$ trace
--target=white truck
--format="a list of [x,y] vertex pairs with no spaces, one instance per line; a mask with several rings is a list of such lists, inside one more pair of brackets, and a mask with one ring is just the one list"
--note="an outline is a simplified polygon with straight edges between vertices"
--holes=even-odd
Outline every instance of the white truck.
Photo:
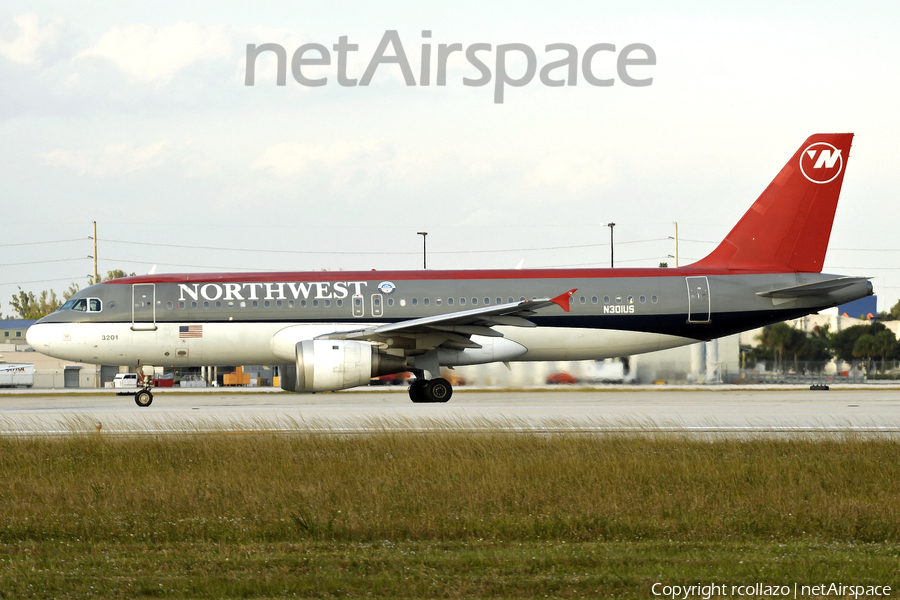
[[138,377],[137,373],[120,373],[115,375],[112,387],[116,389],[116,395],[128,395],[134,393],[138,387]]
[[31,388],[34,384],[34,364],[22,364],[0,363],[0,387],[24,387]]

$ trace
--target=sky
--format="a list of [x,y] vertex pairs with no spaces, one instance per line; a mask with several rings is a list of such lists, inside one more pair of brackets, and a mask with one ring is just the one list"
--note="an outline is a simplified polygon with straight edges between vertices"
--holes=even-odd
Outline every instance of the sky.
[[[616,267],[674,265],[674,222],[678,223],[680,265],[700,259],[716,246],[806,138],[815,133],[855,133],[824,271],[872,278],[882,311],[900,299],[898,171],[900,129],[898,76],[900,4],[889,2],[529,2],[259,2],[228,6],[218,2],[121,3],[6,0],[0,9],[0,315],[13,316],[9,301],[16,292],[85,286],[92,269],[92,221],[98,222],[98,271],[167,272],[294,270],[419,269],[422,265],[422,235],[426,231],[429,269],[579,267],[609,267],[609,222],[614,222]],[[507,50],[500,68],[498,45],[532,48],[536,71],[565,55],[546,46],[568,43],[582,56],[594,44],[614,44],[616,51],[596,53],[591,72],[614,85],[590,85],[579,67],[574,85],[546,86],[537,73],[527,85],[503,85],[503,103],[495,103],[497,75],[524,79],[529,64],[523,51]],[[318,44],[331,51],[331,65],[300,65],[303,76],[326,82],[318,88],[297,83],[288,64],[285,85],[278,86],[275,53],[259,55],[253,85],[245,85],[248,44],[280,44],[289,60],[303,44]],[[407,85],[400,64],[379,63],[368,86],[341,86],[339,76],[361,80],[385,33],[396,32],[417,85]],[[491,45],[477,55],[493,77],[486,86],[463,85],[482,75],[461,51],[449,54],[444,86],[436,86],[438,45]],[[649,45],[656,63],[631,65],[625,73],[650,85],[630,86],[619,75],[616,62],[629,44]],[[335,46],[344,35],[355,46],[341,75]],[[429,85],[421,85],[422,51],[431,51]],[[559,67],[550,76],[565,79],[568,70]]]

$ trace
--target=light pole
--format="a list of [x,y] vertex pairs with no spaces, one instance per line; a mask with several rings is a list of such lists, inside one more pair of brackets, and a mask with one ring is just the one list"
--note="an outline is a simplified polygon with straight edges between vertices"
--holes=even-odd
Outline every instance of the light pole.
[[426,242],[426,237],[428,233],[424,231],[421,231],[416,234],[423,236],[423,269],[427,269],[427,263]]
[[614,250],[613,245],[614,239],[613,230],[615,223],[611,222],[606,225],[610,228],[610,264],[611,268],[614,268]]
[[675,235],[674,236],[675,252],[674,256],[675,266],[677,269],[679,266],[679,261],[678,254],[679,256],[678,239],[678,226],[677,222],[673,222],[674,224],[674,231]]

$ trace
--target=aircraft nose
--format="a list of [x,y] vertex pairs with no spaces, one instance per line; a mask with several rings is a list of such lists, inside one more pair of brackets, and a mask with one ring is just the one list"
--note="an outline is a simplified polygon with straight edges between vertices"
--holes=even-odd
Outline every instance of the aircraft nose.
[[45,324],[32,324],[26,332],[26,341],[31,347],[39,351],[42,348],[49,348],[49,327]]

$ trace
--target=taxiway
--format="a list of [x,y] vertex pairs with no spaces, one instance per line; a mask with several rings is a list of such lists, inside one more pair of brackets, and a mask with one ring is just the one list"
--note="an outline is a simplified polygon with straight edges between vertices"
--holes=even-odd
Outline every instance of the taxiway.
[[848,432],[900,436],[900,389],[866,388],[812,391],[807,388],[767,389],[758,386],[739,388],[656,389],[620,387],[584,390],[458,391],[448,404],[412,404],[404,390],[394,388],[306,395],[273,392],[219,389],[206,391],[159,390],[150,408],[138,408],[130,396],[117,396],[111,391],[92,390],[79,393],[53,393],[46,391],[0,393],[0,435],[57,435],[93,433],[99,428],[102,434],[146,434],[260,431],[358,433],[377,431],[537,431],[558,432],[651,431],[722,434]]

